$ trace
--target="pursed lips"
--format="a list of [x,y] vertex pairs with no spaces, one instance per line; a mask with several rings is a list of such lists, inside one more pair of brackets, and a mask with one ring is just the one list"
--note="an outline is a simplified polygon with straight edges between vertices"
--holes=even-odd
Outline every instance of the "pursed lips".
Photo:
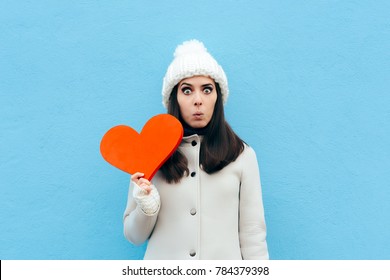
[[202,118],[203,115],[205,115],[201,112],[197,112],[192,115],[197,119]]

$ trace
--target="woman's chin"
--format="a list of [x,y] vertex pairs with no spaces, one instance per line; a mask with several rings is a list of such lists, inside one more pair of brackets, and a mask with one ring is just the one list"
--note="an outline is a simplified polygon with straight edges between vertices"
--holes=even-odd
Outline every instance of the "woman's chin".
[[208,124],[204,122],[193,122],[189,124],[190,126],[191,127],[195,129],[199,129],[203,128]]

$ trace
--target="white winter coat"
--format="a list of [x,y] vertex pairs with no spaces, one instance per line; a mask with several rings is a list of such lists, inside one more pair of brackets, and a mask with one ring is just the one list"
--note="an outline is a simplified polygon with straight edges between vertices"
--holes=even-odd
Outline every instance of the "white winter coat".
[[258,165],[255,152],[251,147],[245,145],[244,151],[235,161],[216,173],[209,175],[199,167],[199,156],[201,136],[194,135],[192,136],[184,137],[179,149],[188,158],[188,166],[191,176],[183,177],[178,184],[168,184],[158,171],[152,181],[158,190],[161,198],[161,205],[159,211],[151,216],[146,215],[137,205],[132,198],[132,182],[130,186],[127,206],[124,215],[124,233],[127,239],[134,244],[141,244],[149,239],[144,259],[268,259],[268,253],[266,241],[266,230]]

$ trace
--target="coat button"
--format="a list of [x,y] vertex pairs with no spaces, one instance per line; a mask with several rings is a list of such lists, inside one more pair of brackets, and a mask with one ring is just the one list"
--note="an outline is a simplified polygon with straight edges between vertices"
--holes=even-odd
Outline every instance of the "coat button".
[[195,215],[197,212],[195,208],[192,208],[190,211],[190,213],[191,215]]
[[197,172],[192,172],[191,175],[191,177],[195,177],[196,173]]
[[197,143],[194,139],[191,144],[193,145],[191,146],[196,146],[197,144]]
[[194,257],[196,254],[195,250],[191,250],[189,254],[190,254],[191,257]]

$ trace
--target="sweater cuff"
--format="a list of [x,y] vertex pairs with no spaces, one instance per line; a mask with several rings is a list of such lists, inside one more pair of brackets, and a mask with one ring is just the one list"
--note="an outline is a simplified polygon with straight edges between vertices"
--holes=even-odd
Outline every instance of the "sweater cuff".
[[159,210],[160,206],[160,197],[158,192],[155,186],[151,184],[151,190],[149,194],[147,194],[147,191],[143,189],[136,184],[134,182],[133,197],[134,199],[137,204],[144,214],[148,216],[152,216],[156,214]]

